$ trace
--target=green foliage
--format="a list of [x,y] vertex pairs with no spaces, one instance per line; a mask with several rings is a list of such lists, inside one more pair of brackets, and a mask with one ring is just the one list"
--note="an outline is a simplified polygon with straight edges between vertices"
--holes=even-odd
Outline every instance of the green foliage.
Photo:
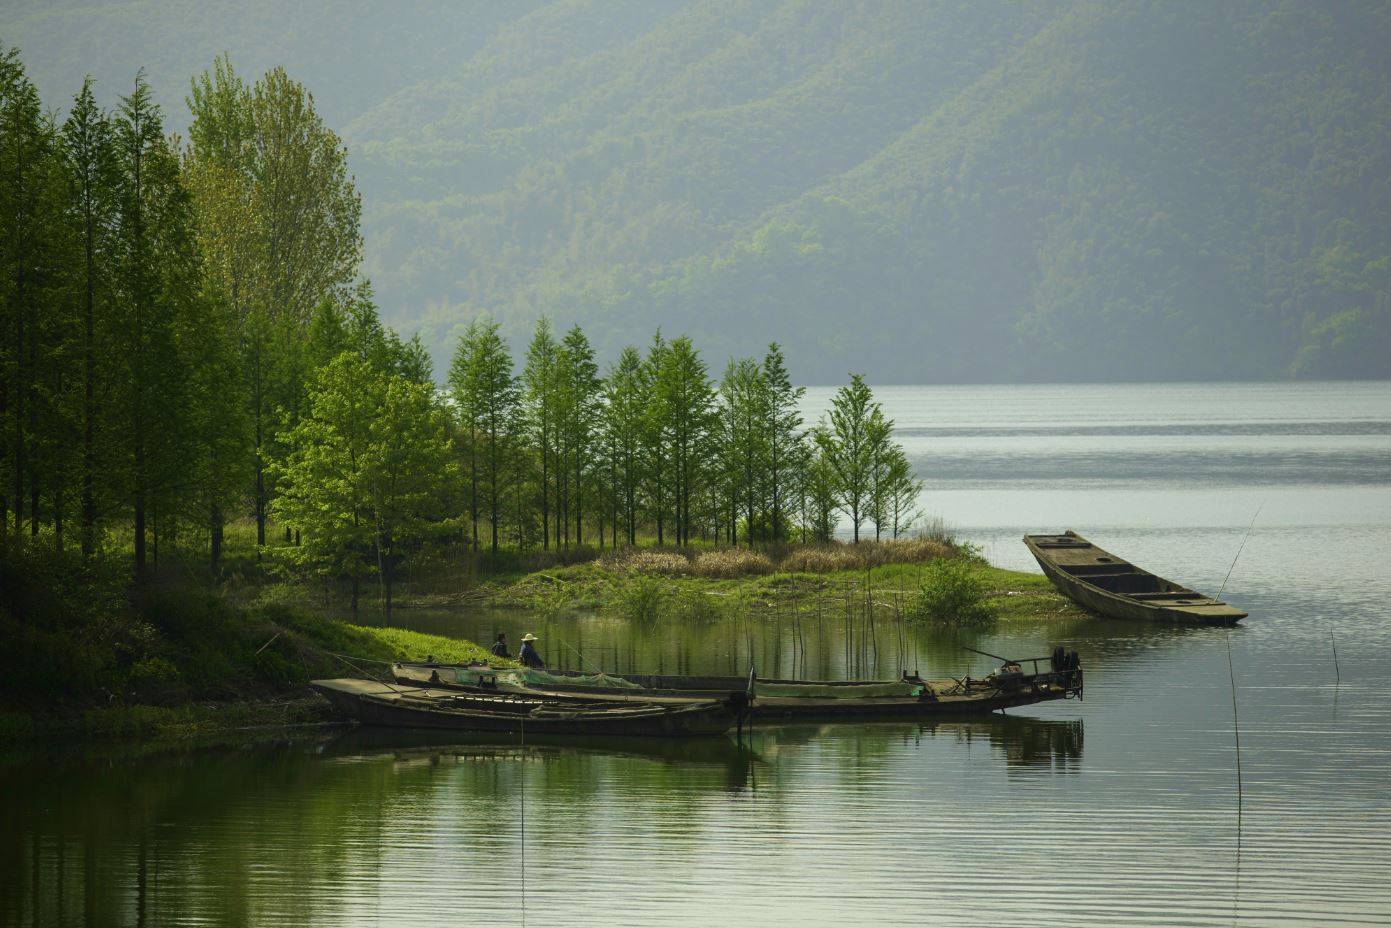
[[635,622],[649,624],[654,623],[664,615],[669,599],[667,581],[658,577],[637,575],[619,586],[617,600],[618,611],[626,618]]
[[941,557],[924,564],[918,598],[911,605],[907,616],[912,620],[935,626],[967,628],[987,627],[995,621],[996,611],[986,596],[985,584],[976,566],[968,557]]

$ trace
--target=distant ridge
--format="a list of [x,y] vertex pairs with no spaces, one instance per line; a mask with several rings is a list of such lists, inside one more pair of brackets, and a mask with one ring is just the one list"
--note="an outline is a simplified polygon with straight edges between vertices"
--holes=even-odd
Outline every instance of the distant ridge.
[[880,382],[1391,377],[1391,55],[1391,5],[1384,3],[849,4],[584,0],[533,4],[414,2],[386,8],[368,2],[250,3],[235,14],[194,2],[97,4],[61,1],[23,4],[0,16],[0,41],[19,46],[49,105],[63,105],[90,69],[111,97],[145,64],[174,125],[183,123],[186,80],[225,47],[246,73],[281,62],[310,87],[349,145],[364,196],[367,268],[390,322],[421,332],[440,359],[460,326],[484,311],[498,317],[516,346],[539,313],[584,324],[606,356],[657,328],[692,334],[715,366],[779,339],[800,382],[839,382],[853,368]]

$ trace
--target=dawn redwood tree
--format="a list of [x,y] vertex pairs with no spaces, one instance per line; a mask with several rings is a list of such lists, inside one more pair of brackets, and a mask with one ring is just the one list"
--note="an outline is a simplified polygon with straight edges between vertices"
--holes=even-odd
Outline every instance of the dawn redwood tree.
[[643,360],[636,349],[630,346],[623,349],[618,360],[610,369],[604,383],[605,401],[602,407],[603,423],[602,428],[610,445],[609,462],[613,472],[611,484],[615,498],[613,533],[616,546],[620,525],[629,545],[635,545],[642,483],[643,441],[649,399],[647,393],[649,384],[643,373]]
[[723,508],[728,514],[730,543],[738,544],[738,513],[742,506],[747,544],[751,548],[755,545],[759,520],[764,504],[762,491],[766,483],[766,469],[770,455],[768,446],[769,398],[762,370],[756,361],[745,359],[738,361],[730,361],[720,385],[720,427],[712,434],[718,436],[722,451],[726,503]]
[[482,495],[487,504],[493,554],[499,551],[500,524],[507,469],[519,429],[520,390],[507,346],[500,336],[498,323],[475,321],[461,338],[455,352],[448,379],[462,425],[467,449],[474,546],[478,545],[477,532],[479,488],[482,483]]
[[56,129],[42,111],[37,90],[26,75],[16,50],[0,51],[0,221],[0,382],[0,439],[12,496],[0,489],[0,538],[4,535],[8,510],[13,506],[15,537],[21,535],[27,503],[30,535],[39,533],[39,508],[45,476],[42,472],[46,433],[59,426],[52,418],[49,392],[54,363],[59,363],[64,337],[61,270],[63,180],[57,153]]
[[851,374],[851,383],[840,388],[833,398],[828,427],[817,431],[817,439],[821,452],[834,475],[838,506],[851,520],[853,541],[858,544],[860,528],[869,509],[872,480],[873,452],[872,422],[878,410],[870,389],[860,374]]
[[592,347],[579,326],[573,326],[565,335],[561,344],[559,373],[563,403],[559,426],[566,452],[567,484],[572,480],[575,541],[577,545],[583,544],[583,516],[584,492],[593,463],[594,450],[593,442],[601,396],[601,385]]
[[806,389],[793,386],[780,346],[775,342],[770,344],[762,364],[762,377],[767,398],[766,409],[766,470],[771,540],[777,543],[786,540],[789,534],[786,515],[796,482],[796,475],[805,446],[803,424],[800,405]]
[[159,108],[152,101],[149,86],[141,73],[130,96],[123,97],[115,119],[116,211],[114,237],[115,273],[118,289],[111,347],[122,364],[116,391],[122,400],[116,429],[122,440],[120,468],[133,518],[135,567],[138,575],[146,570],[148,524],[152,505],[168,511],[171,491],[187,479],[187,372],[179,344],[183,317],[194,311],[198,273],[192,237],[191,202],[181,182],[177,155],[164,135]]
[[111,306],[114,293],[112,278],[112,231],[115,214],[116,165],[112,125],[106,113],[97,107],[90,78],[84,81],[62,130],[62,148],[68,180],[67,212],[80,251],[75,278],[80,308],[81,418],[80,509],[82,554],[90,558],[95,548],[98,513],[98,486],[101,455],[98,445],[106,440],[98,404],[107,397],[110,368],[103,345],[110,329]]
[[654,411],[663,421],[662,433],[669,437],[673,526],[677,545],[689,544],[692,519],[691,505],[707,469],[708,439],[714,416],[714,390],[704,364],[690,339],[684,336],[670,342],[660,354],[653,384]]
[[540,468],[540,506],[543,550],[549,550],[551,537],[551,487],[556,470],[555,453],[558,406],[558,346],[553,336],[549,320],[543,316],[538,321],[530,344],[522,377],[525,403],[524,412],[527,433],[535,448]]

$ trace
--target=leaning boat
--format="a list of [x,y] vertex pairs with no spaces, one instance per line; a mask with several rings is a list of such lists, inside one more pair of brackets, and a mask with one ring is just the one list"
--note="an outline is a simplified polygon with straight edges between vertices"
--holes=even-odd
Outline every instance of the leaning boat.
[[[999,670],[986,676],[927,680],[910,673],[897,680],[835,681],[789,680],[731,676],[686,676],[647,674],[599,675],[570,671],[494,668],[485,664],[462,665],[397,663],[392,671],[397,680],[418,685],[423,679],[433,685],[475,692],[498,692],[542,698],[574,698],[622,703],[638,700],[674,705],[719,699],[734,706],[747,699],[756,717],[838,719],[910,717],[925,718],[984,714],[1083,694],[1083,674],[1076,653],[1057,649],[1052,656],[1004,662]],[[1024,672],[1023,663],[1032,662],[1031,672]]]
[[1059,535],[1026,535],[1023,539],[1045,574],[1059,591],[1082,607],[1110,618],[1159,621],[1199,625],[1232,625],[1249,614],[1223,602],[1148,572],[1095,546],[1074,532],[1068,531]]
[[310,686],[330,701],[336,712],[365,724],[407,728],[541,734],[653,736],[691,736],[724,734],[737,719],[738,708],[723,701],[711,699],[678,706],[638,702],[616,703],[608,700],[568,701],[498,693],[488,694],[465,692],[450,688],[399,686],[367,680],[346,678],[311,681]]

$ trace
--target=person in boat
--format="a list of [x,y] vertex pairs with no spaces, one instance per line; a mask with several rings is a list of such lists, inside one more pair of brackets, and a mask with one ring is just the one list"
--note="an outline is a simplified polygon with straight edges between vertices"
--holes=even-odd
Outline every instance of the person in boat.
[[490,650],[493,655],[502,658],[510,660],[511,656],[508,649],[505,632],[498,632],[495,641]]
[[533,643],[539,639],[531,633],[526,633],[521,640],[522,644],[517,659],[526,666],[541,669],[545,669],[545,662],[536,649]]

